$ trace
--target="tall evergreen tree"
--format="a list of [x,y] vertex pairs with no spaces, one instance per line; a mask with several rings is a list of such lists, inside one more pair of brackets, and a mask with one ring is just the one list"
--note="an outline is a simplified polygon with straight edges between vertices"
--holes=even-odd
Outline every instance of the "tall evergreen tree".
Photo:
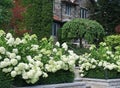
[[27,8],[25,15],[25,17],[26,25],[27,29],[32,29],[32,33],[38,34],[36,35],[41,39],[43,37],[49,37],[51,34],[52,23],[53,17],[52,2],[53,4],[52,0],[25,0],[25,1],[23,0],[24,4],[26,4]]
[[94,13],[91,17],[92,19],[96,20],[102,24],[106,30],[107,33],[109,34],[114,33],[114,30],[117,25],[120,24],[120,0],[96,0],[98,1],[93,3]]

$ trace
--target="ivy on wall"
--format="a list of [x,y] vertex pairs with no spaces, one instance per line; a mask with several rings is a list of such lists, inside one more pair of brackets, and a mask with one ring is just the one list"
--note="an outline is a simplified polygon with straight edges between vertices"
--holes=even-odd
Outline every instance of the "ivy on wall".
[[5,29],[7,29],[9,25],[10,21],[12,15],[10,7],[11,9],[13,5],[13,0],[0,0],[0,28]]
[[40,40],[42,37],[49,37],[51,35],[51,31],[53,19],[53,7],[52,9],[53,5],[52,7],[53,1],[51,0],[23,0],[22,3],[24,5],[27,7],[25,14],[24,12],[25,20],[26,28],[32,30],[32,33],[38,34],[37,35]]

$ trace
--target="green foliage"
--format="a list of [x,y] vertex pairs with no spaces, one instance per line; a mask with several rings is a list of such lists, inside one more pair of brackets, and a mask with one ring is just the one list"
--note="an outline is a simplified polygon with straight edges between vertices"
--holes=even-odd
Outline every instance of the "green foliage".
[[120,11],[119,7],[120,9],[120,1],[118,0],[97,0],[97,2],[92,6],[94,7],[90,7],[94,9],[94,12],[92,16],[91,15],[91,19],[97,20],[98,22],[102,24],[108,34],[114,33],[115,26],[119,24],[120,24],[119,17]]
[[120,44],[120,35],[111,35],[109,36],[108,36],[104,39],[106,43],[108,46],[112,46],[114,48]]
[[0,0],[0,27],[3,28],[7,28],[8,25],[10,21],[11,15],[10,7],[11,9],[13,5],[13,3],[12,5],[13,0]]
[[52,23],[53,17],[52,19],[53,15],[52,4],[52,0],[23,0],[22,4],[23,2],[23,6],[24,4],[27,8],[28,7],[26,12],[25,13],[25,21],[27,29],[31,29],[33,31],[31,32],[37,34],[37,35],[40,40],[42,37],[50,37],[51,33]]
[[[65,83],[69,83],[74,81],[74,73],[69,71],[61,70],[58,71],[54,73],[50,73],[49,71],[48,75],[50,75],[46,78],[40,77],[40,80],[35,84],[34,85],[39,85],[52,84]],[[31,86],[32,85],[33,86],[33,84],[28,84],[23,80],[19,78],[19,81],[17,77],[14,81],[14,85],[19,86]]]
[[13,88],[11,86],[12,82],[12,78],[8,75],[4,73],[0,70],[0,88]]
[[63,25],[62,30],[62,37],[61,35],[62,39],[72,39],[70,38],[74,39],[72,38],[77,38],[81,40],[84,38],[85,39],[89,42],[92,43],[95,41],[93,40],[98,40],[100,38],[101,40],[104,34],[104,29],[103,28],[98,22],[86,19],[75,19],[73,20],[68,22]]

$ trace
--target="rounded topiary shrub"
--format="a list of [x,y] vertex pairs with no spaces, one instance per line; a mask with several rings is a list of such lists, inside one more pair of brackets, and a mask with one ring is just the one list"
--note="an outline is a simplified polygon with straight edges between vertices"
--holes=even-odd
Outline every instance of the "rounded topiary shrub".
[[90,43],[94,43],[96,40],[97,42],[101,40],[105,34],[104,29],[102,26],[102,25],[95,21],[94,20],[84,19],[76,18],[78,19],[74,19],[64,24],[61,30],[61,39],[66,41],[69,40],[74,39],[78,39],[80,40],[79,44],[80,42],[80,46],[82,46],[82,39],[84,39],[88,41]]
[[1,71],[0,72],[0,88],[13,88],[11,86],[12,82],[12,78],[8,75],[4,73]]

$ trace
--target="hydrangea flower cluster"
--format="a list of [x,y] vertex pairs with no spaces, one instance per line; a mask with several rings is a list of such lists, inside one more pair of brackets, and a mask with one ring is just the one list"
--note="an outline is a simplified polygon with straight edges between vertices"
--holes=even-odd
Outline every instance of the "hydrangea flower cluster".
[[22,38],[15,38],[11,33],[7,33],[7,35],[4,31],[0,30],[0,70],[3,70],[1,71],[11,75],[12,78],[19,76],[23,79],[28,83],[32,83],[33,84],[37,82],[42,75],[42,77],[46,77],[50,76],[46,73],[51,72],[53,72],[54,73],[59,70],[61,69],[66,70],[73,71],[75,65],[75,61],[79,58],[72,50],[68,50],[68,47],[66,43],[63,43],[61,46],[59,42],[55,42],[57,43],[53,44],[53,38],[50,38],[49,41],[46,37],[41,40],[39,42],[36,35],[31,35],[27,34]]
[[80,70],[79,70],[81,77],[85,76],[87,71],[91,69],[102,68],[104,69],[102,70],[114,70],[118,72],[120,72],[120,46],[119,44],[116,48],[115,46],[115,50],[112,49],[112,46],[109,46],[105,43],[107,42],[101,42],[99,45],[99,46],[97,49],[95,45],[90,45],[92,46],[88,49],[90,49],[90,53],[86,53],[82,55],[80,55],[79,60],[79,64]]

